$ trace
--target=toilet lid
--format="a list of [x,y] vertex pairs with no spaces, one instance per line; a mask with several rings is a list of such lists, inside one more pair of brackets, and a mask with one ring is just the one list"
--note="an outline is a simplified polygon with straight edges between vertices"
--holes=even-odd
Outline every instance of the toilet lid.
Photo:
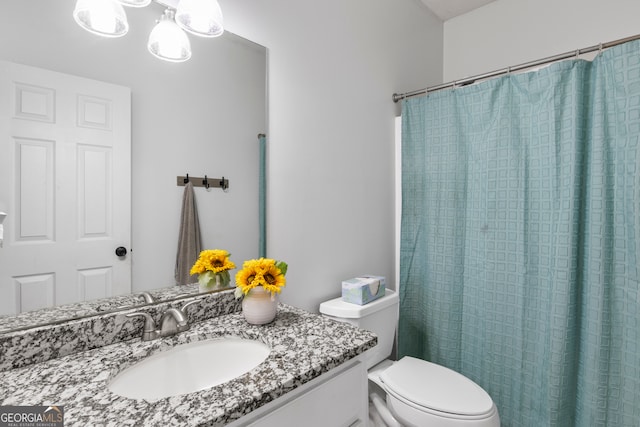
[[475,382],[452,370],[433,363],[411,357],[404,357],[381,373],[380,378],[388,392],[418,406],[450,414],[473,416],[483,415],[492,411],[493,405],[491,397],[479,386]]

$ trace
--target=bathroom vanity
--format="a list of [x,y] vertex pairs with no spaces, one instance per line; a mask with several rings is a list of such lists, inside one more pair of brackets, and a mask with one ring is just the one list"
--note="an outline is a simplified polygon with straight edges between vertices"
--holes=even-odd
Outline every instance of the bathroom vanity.
[[[146,341],[135,338],[0,372],[0,405],[63,405],[65,413],[65,426],[109,425],[250,426],[365,426],[367,416],[367,381],[365,368],[357,359],[358,355],[376,345],[377,339],[372,333],[280,303],[276,320],[270,324],[259,326],[249,325],[239,311],[214,317],[192,324],[189,330],[169,337]],[[122,371],[151,356],[183,344],[225,337],[234,337],[258,341],[272,349],[264,361],[248,372],[224,383],[204,390],[157,399],[132,399],[115,394],[108,389],[111,380]],[[221,368],[201,362],[197,369],[207,370]]]

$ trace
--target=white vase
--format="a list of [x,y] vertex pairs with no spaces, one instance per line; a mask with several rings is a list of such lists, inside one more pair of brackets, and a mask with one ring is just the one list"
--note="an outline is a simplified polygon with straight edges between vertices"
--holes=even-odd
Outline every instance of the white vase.
[[201,283],[199,283],[199,292],[201,293],[208,292],[222,288],[222,281],[221,277],[217,274],[214,276],[215,280],[210,281],[208,284],[204,285]]
[[245,318],[248,323],[256,325],[261,325],[273,321],[276,315],[278,300],[261,286],[258,287],[251,289],[244,297],[242,301],[242,311]]

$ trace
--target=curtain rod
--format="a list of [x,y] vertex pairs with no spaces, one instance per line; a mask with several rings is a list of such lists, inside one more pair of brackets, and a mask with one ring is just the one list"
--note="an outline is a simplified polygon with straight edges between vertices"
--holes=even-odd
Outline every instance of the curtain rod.
[[593,46],[568,52],[521,64],[466,78],[401,94],[394,93],[392,98],[394,103],[406,98],[423,95],[436,91],[453,87],[469,85],[479,80],[491,78],[537,66],[551,63],[588,53],[608,48],[628,42],[640,39],[640,34],[605,43],[601,43]]

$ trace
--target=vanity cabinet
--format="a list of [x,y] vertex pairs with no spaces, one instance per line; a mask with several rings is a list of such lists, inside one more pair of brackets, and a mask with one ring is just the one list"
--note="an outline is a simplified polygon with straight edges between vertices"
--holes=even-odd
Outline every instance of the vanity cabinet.
[[269,403],[228,425],[230,427],[273,427],[294,426],[317,427],[364,427],[368,425],[367,374],[364,364],[358,361],[352,361],[339,366],[315,379]]
[[[35,363],[29,351],[35,342],[40,346],[54,339],[67,346],[73,336],[82,335],[88,329],[95,335],[90,335],[94,344],[101,343],[108,337],[98,333],[110,328],[86,328],[87,323],[55,325],[72,332],[63,339],[46,334],[32,336],[21,346],[3,346],[0,339],[0,356],[5,355],[10,348],[9,369],[2,370],[0,377],[0,405],[28,404],[32,402],[59,402],[65,406],[65,425],[76,427],[103,425],[178,425],[185,426],[208,425],[237,427],[367,427],[368,420],[367,371],[359,356],[376,345],[376,338],[373,333],[280,303],[277,320],[266,326],[249,326],[241,312],[219,315],[193,324],[189,330],[177,335],[150,341],[132,340],[118,342]],[[114,376],[123,370],[123,361],[130,366],[178,346],[205,340],[215,340],[229,337],[240,337],[266,343],[272,350],[266,359],[248,373],[213,387],[160,399],[135,399],[113,393],[109,387]],[[101,325],[113,312],[94,324]],[[106,403],[117,410],[104,411]],[[175,366],[174,375],[183,365]],[[23,355],[22,359],[16,359],[15,354]],[[206,309],[215,310],[218,305]]]

